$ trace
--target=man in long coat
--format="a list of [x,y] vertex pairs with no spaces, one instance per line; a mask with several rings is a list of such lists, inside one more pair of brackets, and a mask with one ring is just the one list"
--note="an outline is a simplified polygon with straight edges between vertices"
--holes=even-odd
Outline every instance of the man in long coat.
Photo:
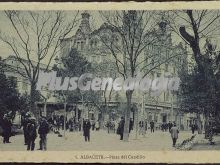
[[150,123],[151,133],[154,132],[154,122],[153,119]]
[[176,142],[178,138],[179,131],[175,123],[174,125],[170,130],[171,136],[173,143],[173,148],[176,144]]
[[40,150],[47,150],[47,134],[48,134],[50,129],[49,126],[49,125],[46,119],[44,118],[43,117],[40,123],[39,130],[38,128],[38,133],[40,136]]
[[2,127],[3,131],[2,135],[3,137],[3,143],[10,143],[9,139],[11,135],[11,125],[12,125],[10,120],[8,116],[6,115],[5,114],[3,121]]
[[36,122],[36,118],[32,117],[28,119],[30,120],[29,121],[27,125],[27,150],[29,150],[33,151],[35,148],[35,141],[37,137],[37,129]]
[[85,119],[85,121],[83,123],[83,134],[85,138],[85,141],[90,141],[90,132],[91,124],[89,120],[90,119]]
[[121,119],[119,123],[118,129],[117,130],[117,134],[121,135],[120,136],[120,140],[123,140],[124,127],[125,121],[123,117],[121,117]]
[[173,126],[173,125],[170,120],[168,124],[169,131],[170,133],[170,131]]

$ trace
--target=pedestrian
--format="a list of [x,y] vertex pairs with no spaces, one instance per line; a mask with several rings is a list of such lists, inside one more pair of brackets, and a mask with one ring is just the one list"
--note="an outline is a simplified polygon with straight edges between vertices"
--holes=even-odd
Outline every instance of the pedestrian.
[[28,113],[24,114],[23,113],[21,124],[23,128],[24,138],[24,145],[27,145],[27,130],[26,132],[28,122],[28,118],[30,117]]
[[110,123],[111,125],[110,121],[107,121],[106,125],[107,129],[108,134],[110,131]]
[[4,115],[2,126],[3,132],[2,133],[3,139],[3,143],[12,143],[9,141],[11,134],[11,125],[12,125],[10,120],[8,116],[6,115],[8,114]]
[[87,117],[83,123],[83,134],[85,138],[86,143],[88,141],[89,143],[90,139],[90,132],[91,124],[88,118]]
[[100,125],[98,119],[95,124],[96,131],[98,131],[100,129]]
[[95,129],[95,120],[92,119],[91,121],[91,125],[93,132]]
[[63,114],[62,116],[61,114],[60,119],[59,125],[60,123],[59,128],[61,124],[62,130],[64,130],[64,122],[65,122]]
[[79,132],[80,132],[82,128],[82,123],[84,121],[80,118],[78,122],[78,128]]
[[170,120],[168,124],[169,131],[170,133],[170,131],[173,126],[173,125]]
[[117,133],[118,134],[120,135],[120,140],[123,140],[124,126],[125,122],[124,117],[121,117],[121,119],[118,126]]
[[115,133],[116,127],[116,123],[113,119],[112,122],[112,127],[113,133]]
[[74,120],[75,119],[71,118],[69,120],[69,131],[72,132],[73,132],[74,124]]
[[49,125],[46,119],[43,118],[41,122],[40,123],[39,130],[38,128],[38,133],[40,137],[40,143],[39,141],[40,147],[39,151],[40,150],[47,150],[47,135],[49,132]]
[[132,118],[130,118],[129,127],[129,133],[130,133],[132,129],[133,131],[133,127],[134,123]]
[[35,141],[37,137],[37,133],[36,129],[37,131],[36,124],[36,119],[33,117],[32,116],[29,120],[28,124],[27,125],[27,150],[29,150],[33,151],[35,148]]
[[144,132],[144,121],[139,121],[139,135],[142,134],[143,136]]
[[176,144],[176,142],[178,138],[179,131],[175,123],[172,128],[170,130],[171,136],[173,143],[173,148]]
[[166,133],[169,128],[169,124],[167,123],[165,123],[165,131]]
[[192,124],[191,126],[192,134],[194,134],[195,130],[195,124]]
[[164,123],[162,123],[161,126],[161,130],[164,132],[165,127],[164,129]]
[[145,118],[145,134],[148,128],[147,118],[146,120]]
[[154,131],[154,123],[153,119],[150,123],[151,133],[155,132]]

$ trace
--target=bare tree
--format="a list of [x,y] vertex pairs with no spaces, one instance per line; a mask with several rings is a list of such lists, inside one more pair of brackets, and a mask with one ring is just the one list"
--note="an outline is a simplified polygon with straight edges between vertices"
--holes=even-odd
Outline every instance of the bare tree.
[[[59,52],[60,44],[60,40],[66,37],[70,33],[72,32],[78,21],[78,12],[70,13],[73,19],[66,22],[67,14],[61,11],[36,11],[38,12],[30,11],[6,11],[4,12],[11,25],[13,31],[12,35],[2,30],[0,36],[2,41],[3,41],[10,47],[13,52],[15,57],[18,62],[20,67],[14,68],[21,76],[27,78],[30,83],[31,88],[30,93],[31,102],[30,102],[32,112],[34,109],[36,86],[40,70],[49,71],[52,60]],[[43,67],[42,63],[46,64]]]
[[[210,39],[217,39],[220,33],[219,32],[220,14],[219,10],[188,10],[184,11],[180,11],[170,12],[173,16],[173,23],[171,23],[173,29],[190,47],[193,53],[193,57],[195,61],[196,65],[198,69],[198,74],[202,75],[206,83],[207,87],[206,92],[207,98],[212,100],[209,105],[209,108],[204,108],[204,112],[205,116],[209,118],[212,113],[212,116],[214,112],[215,116],[219,106],[216,100],[219,96],[218,95],[220,87],[218,82],[219,80],[219,62],[220,54],[217,50],[217,43],[210,42]],[[207,130],[206,133],[207,135]]]
[[[104,33],[99,35],[101,41],[109,51],[115,61],[117,68],[118,73],[125,79],[131,77],[135,77],[137,72],[140,71],[144,73],[143,77],[147,76],[152,71],[179,54],[176,54],[167,58],[163,58],[158,54],[163,54],[166,52],[161,52],[157,54],[146,53],[148,47],[153,45],[158,46],[158,50],[161,50],[161,45],[157,45],[163,36],[159,34],[156,28],[155,28],[158,22],[154,21],[157,17],[157,13],[154,11],[116,11],[112,12],[100,12],[100,14],[106,24],[106,28],[109,29]],[[125,94],[126,94],[127,106],[125,114],[124,140],[124,141],[128,141],[130,112],[131,112],[132,103],[131,103],[133,92],[133,90],[127,90]]]

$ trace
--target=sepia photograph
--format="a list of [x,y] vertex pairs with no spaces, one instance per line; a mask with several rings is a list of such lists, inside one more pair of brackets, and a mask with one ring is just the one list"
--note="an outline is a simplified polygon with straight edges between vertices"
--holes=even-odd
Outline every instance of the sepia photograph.
[[[26,8],[25,10],[0,9],[0,141],[0,151],[31,151],[41,153],[47,151],[100,151],[122,152],[151,151],[182,151],[186,152],[205,151],[220,151],[220,145],[220,24],[220,9],[209,9],[141,10],[137,9],[105,10],[101,8],[93,10],[34,10]],[[106,157],[102,155],[80,155],[75,159],[128,159],[143,159],[145,155],[124,155],[119,156],[113,155]]]

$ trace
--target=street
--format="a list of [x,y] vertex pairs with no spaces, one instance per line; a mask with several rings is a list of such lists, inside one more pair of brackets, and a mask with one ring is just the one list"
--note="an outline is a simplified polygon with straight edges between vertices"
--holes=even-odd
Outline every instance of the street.
[[[81,132],[66,132],[66,137],[58,137],[58,135],[53,133],[48,134],[47,139],[47,150],[52,151],[83,151],[90,150],[103,151],[110,150],[108,151],[114,150],[118,151],[123,150],[130,151],[128,150],[134,151],[143,150],[154,151],[175,150],[172,146],[172,141],[169,132],[155,131],[154,133],[150,133],[148,129],[147,133],[145,138],[141,135],[138,135],[138,139],[135,139],[135,131],[131,132],[129,142],[120,141],[119,136],[113,133],[108,134],[106,130],[101,130],[99,131],[91,131],[91,138],[90,142],[85,142]],[[24,144],[24,139],[22,134],[10,137],[11,143],[7,144],[3,144],[1,136],[0,151],[25,151],[26,147]],[[182,142],[184,140],[191,137],[191,132],[182,131],[179,135],[179,139],[177,140],[177,144]],[[36,145],[35,150],[39,149],[39,136],[35,142]]]

